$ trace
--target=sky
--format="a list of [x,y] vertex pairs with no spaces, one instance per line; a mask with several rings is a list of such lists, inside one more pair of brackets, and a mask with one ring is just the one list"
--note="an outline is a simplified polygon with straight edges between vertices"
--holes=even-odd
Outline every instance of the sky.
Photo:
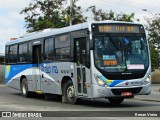
[[[106,12],[112,10],[116,13],[127,13],[125,14],[135,13],[135,19],[140,19],[140,23],[145,24],[146,24],[144,18],[151,18],[156,17],[155,14],[159,14],[160,13],[160,9],[159,4],[160,6],[160,0],[78,0],[80,1],[76,4],[79,5],[80,5],[84,11],[90,6],[95,5],[97,9],[101,9]],[[25,26],[24,15],[20,14],[20,11],[24,8],[28,6],[28,4],[32,2],[34,0],[0,0],[0,53],[4,53],[5,51],[5,43],[11,39],[9,38],[18,38],[26,34],[26,30]],[[83,13],[84,15],[89,17],[88,21],[90,21],[92,20],[91,13],[89,10],[86,14],[86,12]],[[143,9],[147,9],[148,12],[144,11],[141,10]]]

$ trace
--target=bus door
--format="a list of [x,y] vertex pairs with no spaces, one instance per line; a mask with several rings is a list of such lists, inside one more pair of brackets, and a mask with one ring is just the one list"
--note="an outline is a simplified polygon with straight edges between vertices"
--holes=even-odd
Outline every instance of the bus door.
[[76,63],[75,67],[76,65],[75,70],[77,75],[76,76],[76,85],[77,89],[76,89],[79,96],[85,96],[87,94],[86,83],[86,67],[85,69],[86,52],[87,50],[86,45],[87,47],[86,43],[86,39],[85,37],[83,38],[77,38],[73,41],[75,41],[75,55]]
[[32,59],[34,67],[33,72],[34,87],[35,92],[36,91],[41,90],[41,73],[40,69],[41,57],[41,45],[34,45],[32,50],[34,51],[32,53],[33,55],[32,54],[33,58]]

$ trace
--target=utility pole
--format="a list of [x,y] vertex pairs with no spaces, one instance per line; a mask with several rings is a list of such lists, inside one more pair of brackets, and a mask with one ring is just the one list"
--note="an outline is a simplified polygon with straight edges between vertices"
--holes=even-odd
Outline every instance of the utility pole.
[[73,15],[72,17],[73,7],[73,0],[70,0],[70,27],[72,24],[72,20],[73,18],[72,19]]

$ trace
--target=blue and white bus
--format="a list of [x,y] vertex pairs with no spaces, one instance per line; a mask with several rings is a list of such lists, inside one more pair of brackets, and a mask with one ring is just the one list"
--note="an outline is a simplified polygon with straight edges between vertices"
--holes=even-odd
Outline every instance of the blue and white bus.
[[72,104],[76,103],[77,99],[82,98],[90,99],[95,98],[106,98],[113,104],[121,104],[125,98],[132,98],[136,95],[147,95],[151,93],[151,65],[148,44],[143,25],[129,22],[102,21],[100,22],[88,22],[63,28],[46,30],[33,33],[13,41],[6,43],[5,52],[5,78],[7,86],[20,90],[23,96],[28,97],[34,92],[41,94],[53,94],[62,95],[62,102],[66,102]]

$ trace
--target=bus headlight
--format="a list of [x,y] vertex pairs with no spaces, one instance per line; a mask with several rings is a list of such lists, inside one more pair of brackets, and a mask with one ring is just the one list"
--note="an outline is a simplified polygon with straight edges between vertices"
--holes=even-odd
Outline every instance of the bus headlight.
[[151,82],[151,75],[149,75],[146,79],[144,83],[145,85]]
[[105,86],[105,82],[99,77],[101,76],[95,75],[94,75],[97,82],[100,86]]

